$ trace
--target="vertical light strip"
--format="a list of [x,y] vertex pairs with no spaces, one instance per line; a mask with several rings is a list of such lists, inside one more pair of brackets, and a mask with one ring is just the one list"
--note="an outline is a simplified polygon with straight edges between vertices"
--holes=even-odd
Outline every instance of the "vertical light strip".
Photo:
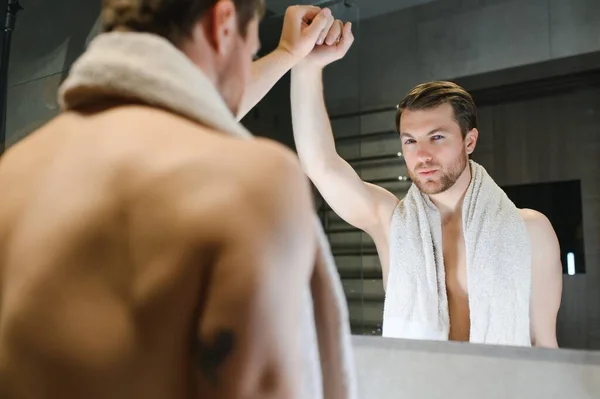
[[575,258],[574,253],[570,252],[567,255],[567,269],[568,275],[575,275]]

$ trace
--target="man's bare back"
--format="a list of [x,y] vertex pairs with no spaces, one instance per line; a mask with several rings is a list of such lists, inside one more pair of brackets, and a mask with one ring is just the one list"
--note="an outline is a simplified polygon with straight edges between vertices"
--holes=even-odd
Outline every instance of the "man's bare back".
[[209,131],[171,114],[143,107],[127,106],[88,115],[65,113],[9,150],[0,160],[0,183],[4,193],[0,201],[0,397],[5,398],[138,398],[237,397],[243,392],[260,396],[295,397],[297,388],[298,320],[302,282],[307,283],[316,252],[310,190],[292,156],[278,146],[264,141],[240,141]]

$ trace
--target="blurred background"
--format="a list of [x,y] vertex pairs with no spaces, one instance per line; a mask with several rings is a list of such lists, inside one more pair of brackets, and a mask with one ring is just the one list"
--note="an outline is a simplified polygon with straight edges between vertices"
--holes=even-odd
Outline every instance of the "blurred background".
[[[394,126],[396,105],[414,85],[431,80],[453,80],[471,92],[478,107],[480,136],[473,159],[482,164],[519,207],[535,208],[548,216],[559,236],[564,273],[563,298],[557,326],[560,347],[600,350],[600,22],[600,0],[341,0],[327,3],[338,18],[353,21],[355,43],[346,57],[325,69],[325,95],[335,134],[337,151],[356,168],[364,180],[380,184],[402,197],[410,186]],[[8,73],[7,146],[12,145],[57,114],[56,91],[72,63],[98,31],[100,0],[20,0],[25,10],[19,13],[13,40]],[[347,296],[353,334],[380,336],[384,295],[379,260],[370,237],[344,223],[326,206],[315,191],[316,206],[327,232]],[[242,122],[256,135],[269,137],[294,149],[291,125],[288,73]],[[268,13],[260,29],[263,55],[276,48],[286,6],[294,4],[319,4],[323,2],[267,0]]]

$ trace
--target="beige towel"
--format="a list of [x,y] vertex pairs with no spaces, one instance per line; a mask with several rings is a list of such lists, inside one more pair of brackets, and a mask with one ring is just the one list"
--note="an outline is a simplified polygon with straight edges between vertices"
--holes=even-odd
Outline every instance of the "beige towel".
[[[243,139],[252,139],[252,135],[237,121],[216,89],[200,70],[181,52],[164,39],[150,34],[127,32],[102,33],[92,41],[88,49],[74,64],[68,77],[59,90],[59,103],[63,110],[75,108],[94,103],[104,95],[121,97],[167,109],[222,132]],[[306,296],[304,344],[305,362],[302,397],[309,399],[350,399],[356,397],[354,361],[352,351],[348,312],[341,283],[319,220],[315,214],[315,225],[320,241],[320,252],[311,281],[311,287],[307,287]]]
[[[470,341],[476,343],[523,346],[530,346],[529,303],[530,294],[531,254],[528,231],[517,208],[491,178],[482,166],[470,160],[472,179],[464,199],[462,215],[462,222],[466,251],[467,280],[471,321]],[[385,299],[383,333],[384,337],[442,340],[447,340],[450,326],[443,257],[441,221],[439,212],[428,196],[422,194],[414,184],[396,209],[392,219],[390,246],[390,269]]]

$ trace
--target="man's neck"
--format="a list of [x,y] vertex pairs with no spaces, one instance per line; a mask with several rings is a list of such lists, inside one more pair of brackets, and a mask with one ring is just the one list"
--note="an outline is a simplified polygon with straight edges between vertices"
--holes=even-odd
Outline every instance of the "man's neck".
[[440,213],[443,222],[461,215],[464,196],[468,188],[471,181],[471,172],[469,162],[458,179],[452,187],[442,193],[428,196],[430,199],[438,209]]
[[203,35],[197,35],[195,41],[193,42],[189,40],[183,41],[178,47],[202,72],[219,91],[220,87],[216,65],[216,62],[214,50],[208,43],[206,39]]

